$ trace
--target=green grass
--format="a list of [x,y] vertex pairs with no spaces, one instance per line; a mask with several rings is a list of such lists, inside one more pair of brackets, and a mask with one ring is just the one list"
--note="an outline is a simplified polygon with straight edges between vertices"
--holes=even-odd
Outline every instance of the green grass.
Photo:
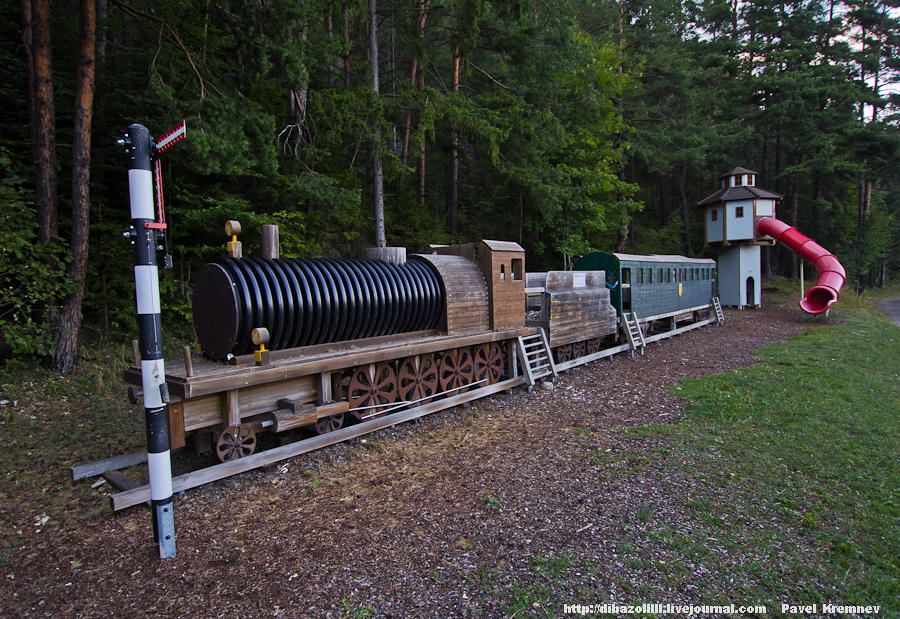
[[[791,340],[761,348],[759,363],[739,371],[680,383],[672,391],[690,402],[684,421],[623,430],[638,447],[612,452],[584,443],[579,450],[583,465],[597,469],[600,479],[626,485],[636,469],[671,472],[659,491],[677,497],[678,515],[674,520],[651,500],[633,502],[624,509],[631,524],[615,542],[623,567],[609,571],[591,552],[558,548],[555,555],[534,555],[528,566],[531,578],[520,578],[494,592],[507,616],[543,616],[563,602],[596,602],[609,598],[612,585],[617,602],[667,601],[659,586],[682,592],[689,583],[694,604],[766,604],[770,615],[780,615],[780,603],[879,604],[882,616],[900,616],[900,350],[900,331],[877,308],[882,299],[900,293],[893,289],[858,298],[847,292],[833,311],[831,325],[814,328]],[[600,586],[586,582],[593,575],[609,580]]]
[[[900,389],[900,331],[867,303],[855,300],[842,304],[832,316],[843,324],[812,329],[789,341],[760,349],[760,363],[733,374],[711,376],[681,383],[674,392],[691,402],[686,423],[631,430],[634,436],[666,436],[697,485],[686,502],[700,533],[673,541],[671,549],[687,558],[702,557],[709,568],[746,584],[740,599],[764,601],[776,610],[780,599],[828,602],[883,604],[887,615],[900,613]],[[734,566],[724,556],[707,553],[707,536],[712,536],[737,553],[750,547],[760,560]],[[723,582],[709,582],[709,594],[727,596],[730,588]]]

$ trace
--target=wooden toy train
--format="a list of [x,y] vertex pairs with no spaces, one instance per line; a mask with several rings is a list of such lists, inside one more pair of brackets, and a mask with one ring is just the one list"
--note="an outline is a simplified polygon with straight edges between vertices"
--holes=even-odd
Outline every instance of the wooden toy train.
[[[566,369],[621,352],[642,353],[647,343],[724,319],[716,299],[716,261],[681,257],[594,253],[581,258],[574,270],[526,274],[524,250],[515,242],[486,240],[465,245],[431,246],[429,253],[378,259],[341,259],[243,258],[234,235],[229,257],[215,259],[201,269],[195,277],[193,315],[202,359],[185,346],[184,359],[166,362],[170,445],[174,450],[190,444],[199,452],[216,451],[222,472],[201,474],[202,480],[175,480],[176,491],[517,386],[533,384]],[[280,433],[300,430],[316,436],[256,453],[257,435],[264,431]],[[112,498],[117,510],[143,501],[146,490],[135,489]],[[125,372],[127,383],[142,385],[139,363]],[[230,221],[229,235],[240,226]]]

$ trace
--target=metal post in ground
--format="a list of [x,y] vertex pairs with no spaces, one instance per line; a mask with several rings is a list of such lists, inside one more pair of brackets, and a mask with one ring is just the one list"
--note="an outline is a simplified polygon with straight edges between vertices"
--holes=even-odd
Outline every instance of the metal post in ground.
[[147,128],[138,123],[128,127],[124,143],[130,158],[128,174],[131,215],[131,235],[134,246],[134,266],[137,308],[140,333],[139,343],[148,448],[148,464],[154,535],[162,559],[176,556],[172,481],[167,404],[168,400],[162,348],[159,285],[157,261],[157,228],[153,226],[155,219],[151,162],[155,149]]

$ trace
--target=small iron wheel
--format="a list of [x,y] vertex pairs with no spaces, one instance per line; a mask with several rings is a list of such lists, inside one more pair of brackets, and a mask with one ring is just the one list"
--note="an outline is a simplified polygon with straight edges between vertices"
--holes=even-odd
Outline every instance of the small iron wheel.
[[317,420],[314,425],[315,432],[320,435],[329,433],[342,428],[344,423],[344,413],[339,413],[339,414],[323,417]]
[[230,425],[224,430],[220,434],[216,444],[216,454],[221,462],[227,462],[236,459],[248,456],[254,453],[256,445],[256,439],[255,432],[246,424]]
[[571,360],[573,352],[571,343],[557,347],[555,350],[556,354],[556,362],[561,363],[566,362]]
[[[503,355],[501,347],[498,343],[494,342],[480,345],[475,350],[475,381],[481,381],[487,379],[487,384],[491,385],[499,382],[503,374]],[[483,383],[479,386],[485,386]]]
[[475,366],[471,352],[468,348],[458,348],[442,353],[439,372],[439,380],[441,391],[448,391],[453,390],[448,396],[459,394],[468,390],[468,385],[473,382],[475,373]]
[[572,354],[573,358],[579,358],[585,356],[587,348],[587,343],[585,340],[581,340],[572,344]]
[[424,405],[430,401],[438,390],[438,369],[434,357],[430,355],[419,355],[412,357],[408,357],[400,362],[398,376],[399,398],[404,401],[410,401],[412,406]]
[[593,354],[598,352],[601,350],[603,343],[603,339],[599,337],[591,339],[587,341],[587,350],[588,354]]
[[370,418],[378,414],[380,409],[397,401],[398,396],[396,371],[390,362],[382,362],[358,367],[353,370],[348,388],[348,401],[353,415],[358,419]]

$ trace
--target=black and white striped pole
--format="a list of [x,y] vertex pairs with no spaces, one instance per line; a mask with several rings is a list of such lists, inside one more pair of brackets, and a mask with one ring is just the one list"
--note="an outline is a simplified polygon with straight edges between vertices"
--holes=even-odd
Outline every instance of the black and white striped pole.
[[129,235],[133,238],[137,313],[139,321],[143,401],[144,405],[148,446],[148,466],[154,533],[161,558],[170,558],[176,555],[172,480],[168,420],[168,395],[165,378],[162,344],[159,285],[157,261],[157,232],[165,229],[165,222],[156,222],[153,194],[154,183],[151,162],[158,153],[158,145],[153,143],[147,128],[139,124],[131,124],[123,142],[130,157],[128,174],[131,215],[131,228]]

